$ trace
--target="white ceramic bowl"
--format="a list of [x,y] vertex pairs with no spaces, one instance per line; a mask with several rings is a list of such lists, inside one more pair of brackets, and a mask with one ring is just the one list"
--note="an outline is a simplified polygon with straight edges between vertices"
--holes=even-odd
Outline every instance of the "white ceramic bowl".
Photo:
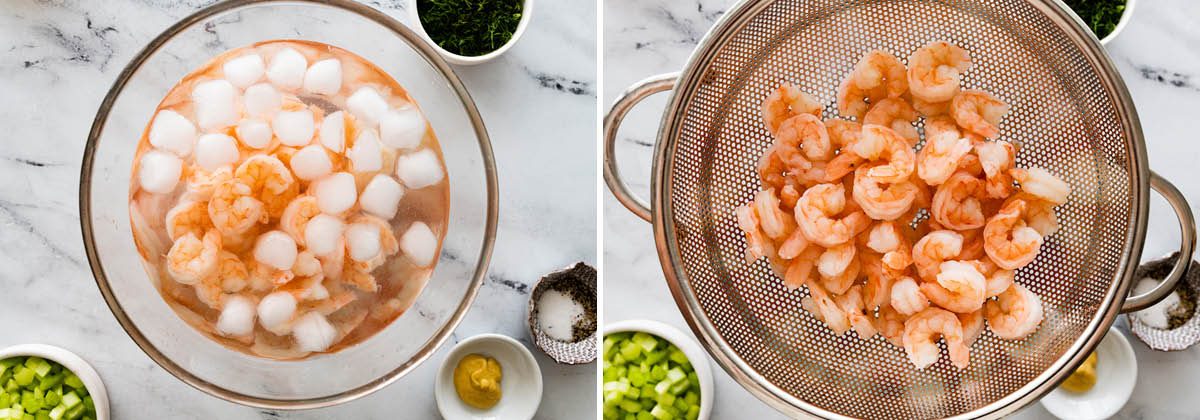
[[522,7],[522,14],[517,27],[512,36],[506,43],[499,48],[489,53],[479,56],[465,56],[452,53],[442,48],[426,33],[421,22],[417,8],[417,0],[408,0],[408,7],[411,26],[426,40],[430,43],[437,52],[448,62],[460,65],[477,65],[491,60],[503,54],[513,46],[525,31],[530,21],[535,0],[524,0]]
[[1125,8],[1120,19],[1112,32],[1099,41],[1105,45],[1115,39],[1120,32],[1126,27],[1131,19],[1137,0],[1126,0]]
[[1114,328],[1109,330],[1106,336],[1096,348],[1098,360],[1096,368],[1097,382],[1090,391],[1079,393],[1058,388],[1047,394],[1041,401],[1042,405],[1055,416],[1064,420],[1089,420],[1109,418],[1120,410],[1128,400],[1136,383],[1137,373],[1137,362],[1131,346],[1121,332]]
[[[447,420],[485,419],[528,420],[534,416],[540,403],[543,390],[541,371],[530,351],[521,343],[507,336],[496,334],[481,334],[469,338],[457,344],[442,361],[435,382],[435,398],[440,414]],[[480,409],[466,404],[458,397],[453,384],[453,373],[456,366],[464,356],[475,353],[494,358],[500,363],[502,371],[501,386],[502,397],[496,405],[488,409]]]
[[80,378],[93,400],[98,420],[106,420],[110,419],[109,410],[109,402],[106,389],[99,375],[94,368],[79,356],[63,348],[42,344],[22,344],[0,349],[0,359],[5,359],[10,357],[31,356],[36,356],[59,363]]
[[640,331],[652,334],[671,342],[685,354],[692,365],[700,384],[700,407],[699,420],[705,420],[710,417],[714,391],[711,363],[705,350],[693,339],[683,332],[669,325],[657,321],[647,320],[625,320],[605,325],[603,332],[605,336],[611,333],[631,331],[636,332]]

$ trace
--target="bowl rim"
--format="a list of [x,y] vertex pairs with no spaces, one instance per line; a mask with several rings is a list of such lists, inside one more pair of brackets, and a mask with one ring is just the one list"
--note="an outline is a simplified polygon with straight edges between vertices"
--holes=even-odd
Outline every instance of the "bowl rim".
[[1112,31],[1103,38],[1099,39],[1102,45],[1106,45],[1114,40],[1128,25],[1131,19],[1137,0],[1125,0],[1125,7],[1117,24]]
[[522,0],[522,15],[512,37],[500,47],[486,54],[475,56],[464,56],[447,51],[434,42],[425,30],[421,22],[417,8],[417,0],[408,0],[408,8],[411,24],[421,36],[425,40],[440,54],[449,61],[455,64],[466,65],[474,65],[484,63],[502,55],[514,46],[517,41],[524,33],[530,22],[535,0]]
[[108,420],[110,416],[110,408],[107,390],[98,372],[82,357],[64,348],[52,345],[36,343],[27,343],[0,348],[0,360],[12,357],[34,356],[53,361],[63,366],[80,378],[88,392],[93,398],[93,402],[96,408],[97,420]]
[[541,401],[544,390],[544,383],[540,367],[532,353],[519,341],[506,335],[495,333],[482,333],[470,337],[454,345],[441,362],[438,369],[435,373],[434,390],[435,403],[439,413],[442,417],[446,417],[446,413],[443,407],[443,398],[447,398],[439,391],[444,389],[444,377],[452,375],[451,358],[464,347],[478,342],[493,341],[504,343],[507,347],[518,349],[513,352],[518,354],[532,366],[531,376],[535,381],[534,398],[538,403],[528,418],[532,418],[536,413]]
[[[469,310],[484,280],[493,250],[498,220],[498,183],[492,145],[482,118],[466,87],[446,61],[411,29],[377,9],[351,0],[227,0],[197,10],[165,29],[136,54],[117,76],[101,103],[89,132],[81,166],[79,196],[80,223],[84,247],[93,276],[106,303],[119,323],[135,344],[162,368],[185,383],[205,393],[230,402],[263,409],[292,410],[311,409],[332,406],[355,400],[388,386],[416,368],[432,356],[450,336]],[[479,256],[472,278],[463,300],[442,326],[410,360],[375,379],[353,388],[333,394],[308,398],[287,399],[252,396],[228,389],[196,376],[158,350],[137,327],[113,294],[97,252],[90,215],[90,187],[96,148],[110,112],[117,98],[137,70],[168,41],[181,32],[217,15],[236,9],[270,3],[300,4],[333,7],[365,18],[389,30],[418,53],[442,75],[461,101],[478,140],[487,186],[487,208],[485,228]]]
[[[667,340],[683,351],[693,366],[699,380],[701,389],[699,420],[704,420],[710,417],[713,405],[713,397],[715,389],[711,361],[708,354],[698,341],[690,337],[678,328],[662,322],[648,319],[628,319],[604,325],[603,336],[613,333],[630,331],[637,332],[646,332]],[[698,359],[704,362],[697,363]]]

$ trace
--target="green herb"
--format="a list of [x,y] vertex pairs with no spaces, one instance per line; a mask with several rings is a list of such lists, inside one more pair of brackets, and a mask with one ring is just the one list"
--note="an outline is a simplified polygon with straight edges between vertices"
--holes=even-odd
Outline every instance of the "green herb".
[[1103,38],[1112,32],[1120,20],[1125,8],[1126,0],[1065,0],[1066,4],[1076,12],[1090,29],[1095,33],[1098,38]]
[[434,42],[444,49],[452,53],[465,56],[477,56],[486,54],[500,48],[511,39],[522,16],[523,0],[417,0],[417,8],[422,27]]

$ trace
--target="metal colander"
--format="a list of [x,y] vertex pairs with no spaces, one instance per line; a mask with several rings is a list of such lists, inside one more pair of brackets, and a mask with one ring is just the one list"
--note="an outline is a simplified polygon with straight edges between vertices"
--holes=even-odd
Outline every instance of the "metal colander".
[[[1186,268],[1186,258],[1160,287],[1142,296],[1124,299],[1144,241],[1149,189],[1160,190],[1181,217],[1183,254],[1190,256],[1195,236],[1191,212],[1178,190],[1148,170],[1140,124],[1125,85],[1097,41],[1062,3],[1051,0],[823,1],[767,0],[739,2],[709,31],[682,72],[645,79],[623,94],[605,119],[606,179],[618,200],[654,225],[658,249],[669,287],[686,320],[717,362],[753,394],[788,415],[871,418],[1000,417],[1034,401],[1072,371],[1103,336],[1119,312],[1143,309],[1166,295]],[[963,87],[985,89],[1013,106],[1001,125],[1002,139],[1022,143],[1017,166],[1039,165],[1062,177],[1074,187],[1071,201],[1057,209],[1061,229],[1047,241],[1036,261],[1018,272],[1017,281],[1042,296],[1046,316],[1039,330],[1023,340],[1004,341],[987,332],[972,346],[970,367],[959,371],[946,358],[923,370],[915,370],[902,351],[878,337],[865,341],[851,335],[838,336],[800,307],[803,290],[787,291],[764,260],[749,266],[744,260],[744,239],[735,222],[734,208],[750,200],[761,187],[756,169],[759,157],[773,140],[763,126],[759,105],[781,81],[790,81],[827,103],[824,118],[836,117],[835,88],[865,52],[881,47],[902,58],[931,40],[948,40],[971,51],[975,66],[963,77]],[[618,174],[612,145],[620,121],[634,104],[651,93],[673,89],[657,135],[650,206],[631,195]]]

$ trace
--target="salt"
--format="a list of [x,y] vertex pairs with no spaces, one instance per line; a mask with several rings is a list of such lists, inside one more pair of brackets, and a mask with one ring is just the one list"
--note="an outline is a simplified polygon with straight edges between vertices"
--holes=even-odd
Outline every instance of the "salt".
[[[1181,302],[1178,293],[1171,292],[1168,296],[1158,303],[1147,309],[1137,313],[1137,320],[1142,323],[1154,328],[1163,329],[1169,328],[1170,314],[1176,310]],[[1158,285],[1160,281],[1150,278],[1143,278],[1135,287],[1134,293],[1140,295],[1148,292]]]
[[557,290],[546,290],[541,295],[537,303],[537,321],[540,329],[553,339],[560,341],[571,341],[574,335],[574,325],[584,317],[584,309],[582,305],[567,295]]

